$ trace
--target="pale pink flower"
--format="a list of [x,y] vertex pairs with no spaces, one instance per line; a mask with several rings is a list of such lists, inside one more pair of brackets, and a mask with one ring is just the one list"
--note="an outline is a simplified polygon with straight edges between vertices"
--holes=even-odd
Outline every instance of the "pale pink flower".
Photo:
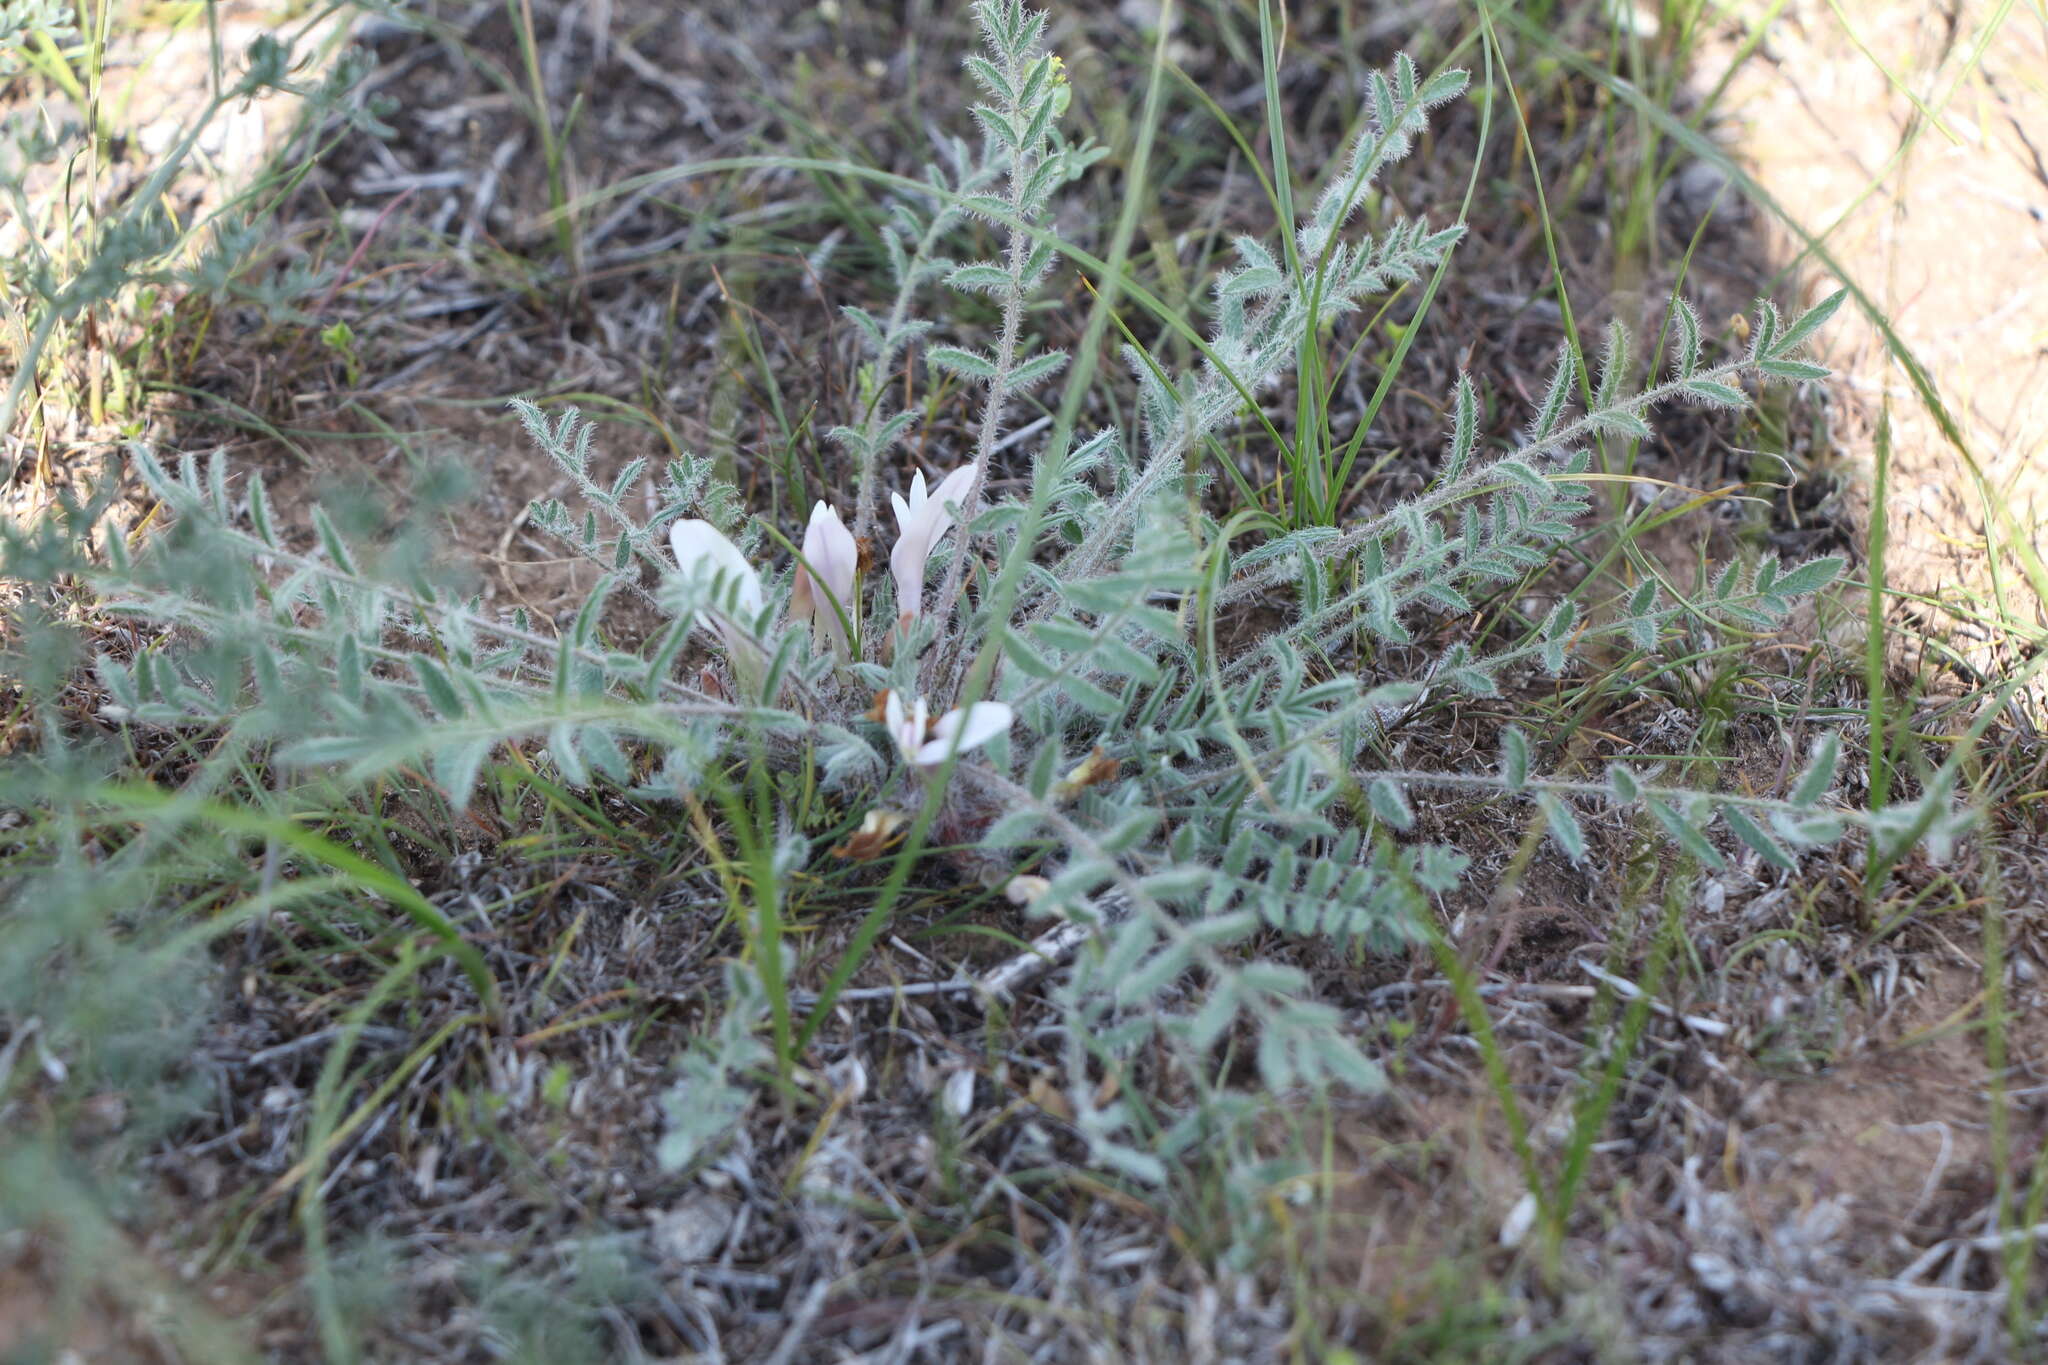
[[920,615],[927,564],[938,541],[956,524],[947,506],[963,502],[974,477],[972,466],[965,466],[948,473],[928,495],[922,471],[913,476],[908,499],[892,492],[891,500],[900,535],[890,557],[900,612],[907,619]]
[[790,620],[811,620],[815,639],[822,634],[842,661],[849,656],[849,644],[841,613],[850,619],[854,609],[854,591],[858,560],[858,547],[836,511],[819,500],[814,506],[802,543],[802,559],[796,568],[789,608]]
[[977,702],[970,707],[951,710],[932,722],[925,700],[916,697],[907,711],[899,694],[892,690],[887,694],[884,706],[885,725],[907,763],[925,772],[941,767],[953,753],[970,751],[1007,732],[1014,720],[1013,708],[998,702]]

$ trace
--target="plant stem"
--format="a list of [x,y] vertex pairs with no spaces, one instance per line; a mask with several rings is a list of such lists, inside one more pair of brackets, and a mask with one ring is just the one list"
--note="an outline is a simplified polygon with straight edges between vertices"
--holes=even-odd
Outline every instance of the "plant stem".
[[[1005,260],[1008,283],[1002,303],[1002,324],[994,358],[995,373],[989,380],[968,489],[960,504],[960,535],[934,605],[934,620],[940,623],[941,645],[929,655],[925,673],[926,683],[942,674],[951,655],[951,616],[961,591],[976,516],[1012,386],[1026,293],[1025,273],[1031,253],[1031,236],[1014,228],[1009,232]],[[1023,219],[1025,188],[1038,159],[1022,147],[1012,153],[1008,181],[1011,213]],[[1017,63],[1006,61],[1006,75],[1014,87],[1022,83],[1023,71]],[[1015,118],[1021,111],[1013,102],[1008,112]]]

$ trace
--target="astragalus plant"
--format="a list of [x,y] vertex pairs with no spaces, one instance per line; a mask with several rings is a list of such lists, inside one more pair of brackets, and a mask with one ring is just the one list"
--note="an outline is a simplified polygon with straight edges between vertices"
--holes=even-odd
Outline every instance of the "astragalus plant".
[[[207,716],[255,728],[282,760],[372,772],[419,761],[458,803],[498,745],[536,738],[554,776],[735,826],[760,906],[730,1004],[674,1096],[673,1161],[695,1160],[752,1101],[762,1067],[788,1075],[850,965],[796,1019],[769,887],[826,852],[777,810],[779,794],[821,786],[862,820],[834,855],[872,861],[883,914],[913,861],[943,847],[960,876],[998,887],[1077,948],[1047,988],[1062,1012],[1072,1118],[1103,1164],[1153,1181],[1226,1110],[1247,1054],[1265,1091],[1385,1083],[1339,1012],[1288,959],[1291,939],[1384,953],[1418,942],[1469,864],[1458,848],[1412,837],[1421,802],[1482,799],[1525,806],[1567,859],[1584,856],[1587,811],[1632,810],[1704,865],[1744,848],[1781,870],[1858,824],[1875,841],[1949,840],[1961,826],[1942,789],[1870,817],[1829,803],[1838,745],[1825,738],[1781,796],[1695,788],[1622,764],[1557,774],[1542,735],[1509,725],[1489,765],[1440,771],[1396,762],[1402,736],[1459,694],[1507,709],[1532,678],[1572,674],[1589,649],[1606,656],[1770,629],[1839,571],[1838,561],[1734,564],[1684,598],[1644,563],[1617,589],[1560,570],[1558,548],[1587,533],[1588,476],[1599,441],[1641,438],[1660,403],[1742,406],[1746,384],[1820,377],[1798,354],[1836,301],[1788,324],[1763,303],[1741,355],[1714,357],[1690,308],[1673,306],[1671,357],[1639,388],[1628,332],[1615,325],[1592,375],[1563,348],[1540,405],[1512,442],[1482,443],[1479,385],[1459,379],[1439,474],[1427,490],[1349,525],[1286,529],[1251,511],[1223,512],[1193,461],[1211,435],[1255,410],[1326,320],[1439,266],[1466,229],[1399,220],[1358,229],[1355,211],[1466,79],[1454,70],[1423,79],[1406,57],[1371,82],[1361,135],[1289,243],[1237,242],[1237,266],[1213,283],[1213,320],[1196,369],[1172,373],[1131,349],[1140,422],[1070,440],[1057,426],[1020,481],[991,478],[1027,397],[1053,384],[1069,361],[1030,333],[1032,294],[1073,254],[1049,227],[1060,192],[1099,159],[1060,132],[1069,92],[1039,16],[1011,0],[982,0],[977,149],[955,141],[920,193],[899,192],[881,235],[898,292],[887,314],[847,310],[871,355],[837,438],[856,476],[796,529],[759,524],[706,460],[678,459],[662,474],[650,517],[641,463],[602,484],[592,475],[587,424],[521,407],[529,435],[571,480],[585,505],[537,504],[534,522],[600,563],[604,575],[580,615],[558,630],[492,615],[434,586],[414,558],[388,552],[383,570],[324,516],[309,547],[276,529],[256,480],[235,493],[220,470],[141,468],[177,519],[161,547],[92,571],[129,612],[182,629],[104,676],[128,716],[167,725]],[[957,469],[913,470],[901,443],[917,419],[888,405],[893,378],[915,359],[976,386],[973,440]],[[1504,599],[1521,604],[1521,638],[1425,648],[1440,624]],[[635,651],[609,642],[606,603],[633,594],[667,623]],[[947,339],[943,289],[986,296],[996,306],[993,336]],[[986,260],[943,256],[980,235],[997,243]],[[1151,1081],[1137,1106],[1126,1062],[1143,1054]]]

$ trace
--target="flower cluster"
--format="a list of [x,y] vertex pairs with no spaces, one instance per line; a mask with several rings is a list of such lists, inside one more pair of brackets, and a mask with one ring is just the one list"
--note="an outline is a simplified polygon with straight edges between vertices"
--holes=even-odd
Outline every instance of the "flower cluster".
[[[821,501],[814,504],[799,552],[786,609],[786,621],[808,623],[814,643],[843,664],[860,656],[859,546],[836,509]],[[710,522],[694,518],[675,521],[670,528],[670,544],[682,576],[709,585],[715,603],[708,620],[725,645],[737,676],[757,682],[764,669],[766,650],[758,633],[767,598],[760,575],[736,546]],[[899,638],[922,613],[927,569],[936,547],[958,523],[955,512],[972,484],[972,467],[960,467],[929,487],[921,470],[912,476],[908,495],[890,494],[898,535],[889,558],[897,602]],[[924,698],[903,699],[891,691],[883,701],[885,725],[908,766],[926,775],[938,769],[955,753],[975,749],[1008,730],[1014,718],[1008,705],[983,701],[933,717]]]

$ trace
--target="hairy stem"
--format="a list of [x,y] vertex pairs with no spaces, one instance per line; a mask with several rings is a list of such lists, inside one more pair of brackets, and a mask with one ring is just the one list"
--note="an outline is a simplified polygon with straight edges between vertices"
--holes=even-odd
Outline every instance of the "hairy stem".
[[908,344],[903,334],[923,266],[929,261],[952,218],[951,207],[942,202],[910,255],[883,331],[882,346],[872,365],[876,389],[862,423],[862,448],[853,533],[858,541],[872,541],[877,519],[879,450],[876,442],[884,421],[882,396],[895,361]]
[[[1026,297],[1026,271],[1032,248],[1031,235],[1013,228],[1008,235],[1005,263],[1008,279],[1002,302],[1002,326],[993,360],[995,371],[988,384],[968,489],[960,504],[960,535],[935,602],[934,618],[941,632],[940,646],[930,654],[924,676],[927,682],[942,675],[952,654],[952,615],[961,591],[971,541],[973,521],[979,509],[990,463],[1001,429],[1003,414],[1010,396]],[[1025,216],[1024,189],[1038,158],[1028,149],[1020,149],[1011,156],[1008,182],[1010,209],[1020,220]],[[1006,75],[1014,86],[1022,82],[1020,65],[1006,61]],[[1013,103],[1011,114],[1019,112]]]

